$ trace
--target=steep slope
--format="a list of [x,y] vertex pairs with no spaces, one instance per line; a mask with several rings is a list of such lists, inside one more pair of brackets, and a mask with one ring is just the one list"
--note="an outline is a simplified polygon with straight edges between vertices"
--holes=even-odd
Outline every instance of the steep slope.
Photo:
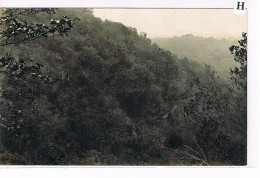
[[[109,21],[103,21],[93,15],[91,10],[85,9],[60,9],[52,16],[43,13],[20,17],[30,23],[40,22],[47,24],[51,18],[55,19],[65,15],[71,18],[79,17],[81,20],[77,22],[70,32],[69,36],[49,37],[1,48],[1,61],[16,61],[15,65],[10,65],[2,80],[3,93],[0,107],[1,117],[0,159],[3,164],[74,165],[175,165],[184,164],[188,165],[213,164],[221,162],[228,164],[245,164],[245,160],[239,158],[244,155],[245,145],[241,145],[240,140],[232,141],[233,125],[230,118],[237,118],[237,112],[240,108],[233,108],[237,101],[233,91],[230,91],[230,83],[219,78],[211,67],[202,65],[188,59],[179,59],[169,51],[160,48],[143,35],[138,35],[136,29],[121,24]],[[190,148],[194,149],[201,154],[194,159],[182,153],[194,154]],[[19,73],[27,65],[27,72]],[[207,158],[203,157],[199,150],[203,150]],[[10,55],[4,56],[5,52]]]

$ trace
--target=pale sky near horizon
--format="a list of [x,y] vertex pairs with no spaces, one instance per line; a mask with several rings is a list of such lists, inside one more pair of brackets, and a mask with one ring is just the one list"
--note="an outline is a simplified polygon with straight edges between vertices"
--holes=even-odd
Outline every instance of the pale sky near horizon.
[[221,38],[240,38],[242,33],[243,32],[247,32],[247,12],[245,15],[241,15],[233,14],[233,9],[94,9],[94,15],[101,18],[103,20],[107,19],[107,20],[124,23],[124,25],[133,27],[137,29],[138,33],[142,32],[146,32],[149,38],[160,37],[166,37],[181,36],[187,34],[192,34],[197,36]]

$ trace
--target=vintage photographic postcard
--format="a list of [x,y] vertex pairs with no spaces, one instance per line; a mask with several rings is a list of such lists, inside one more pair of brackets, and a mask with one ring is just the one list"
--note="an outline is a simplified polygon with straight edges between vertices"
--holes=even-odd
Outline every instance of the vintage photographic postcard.
[[176,8],[172,7],[148,8],[100,8],[71,8],[41,7],[27,8],[5,7],[1,8],[0,40],[0,87],[1,91],[0,106],[0,165],[79,166],[247,166],[247,48],[248,22],[246,1],[234,1],[234,6],[219,8]]

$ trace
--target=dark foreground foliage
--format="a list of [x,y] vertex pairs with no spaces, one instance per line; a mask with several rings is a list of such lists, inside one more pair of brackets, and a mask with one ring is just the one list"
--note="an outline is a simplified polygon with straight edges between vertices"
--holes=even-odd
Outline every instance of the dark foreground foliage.
[[[90,10],[82,9],[59,9],[54,11],[50,9],[32,11],[27,9],[27,13],[15,16],[22,24],[31,29],[33,36],[28,36],[26,30],[22,31],[15,27],[18,37],[13,34],[7,23],[5,40],[1,48],[0,68],[1,78],[0,158],[1,164],[36,165],[220,165],[246,165],[246,33],[238,46],[230,46],[230,51],[234,54],[235,60],[241,64],[240,68],[232,69],[230,82],[219,78],[216,72],[209,66],[204,66],[186,59],[179,59],[170,52],[160,48],[144,35],[138,35],[136,29],[121,24],[108,21],[102,21],[94,16]],[[69,27],[70,18],[76,20],[78,16],[81,20]],[[57,28],[55,32],[55,39],[50,29]],[[39,23],[35,28],[33,22]],[[61,18],[65,20],[52,20]],[[59,23],[62,27],[58,30]]]

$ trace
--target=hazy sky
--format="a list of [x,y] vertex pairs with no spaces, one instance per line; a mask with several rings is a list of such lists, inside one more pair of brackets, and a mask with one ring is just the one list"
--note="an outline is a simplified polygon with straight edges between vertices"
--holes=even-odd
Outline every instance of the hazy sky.
[[102,20],[107,19],[112,21],[121,22],[126,25],[136,28],[140,32],[146,32],[148,35],[148,37],[166,37],[179,36],[187,34],[192,34],[207,37],[212,36],[218,38],[226,38],[233,37],[237,38],[241,37],[242,32],[247,32],[247,13],[244,15],[239,15],[233,14],[233,9],[94,9],[94,15],[101,18]]

